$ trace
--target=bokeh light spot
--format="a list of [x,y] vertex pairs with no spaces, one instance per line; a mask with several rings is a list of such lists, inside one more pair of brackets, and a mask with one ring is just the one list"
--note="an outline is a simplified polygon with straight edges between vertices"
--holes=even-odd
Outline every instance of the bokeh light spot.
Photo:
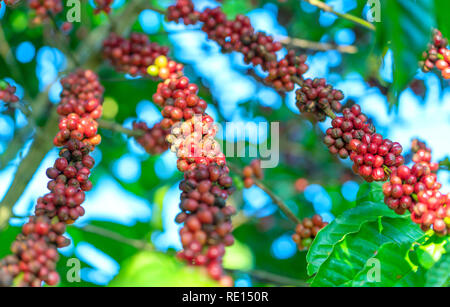
[[31,62],[35,55],[35,51],[36,51],[34,46],[31,42],[27,41],[20,44],[19,44],[16,50],[16,57],[19,62],[23,63],[27,63]]

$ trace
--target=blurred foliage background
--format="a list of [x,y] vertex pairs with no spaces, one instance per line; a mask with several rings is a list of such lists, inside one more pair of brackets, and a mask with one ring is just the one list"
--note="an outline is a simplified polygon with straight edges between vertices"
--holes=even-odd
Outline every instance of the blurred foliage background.
[[[221,54],[217,44],[208,40],[198,25],[188,26],[167,23],[162,15],[151,8],[165,9],[173,0],[133,1],[115,0],[110,18],[104,14],[93,15],[93,1],[82,1],[81,23],[73,23],[74,28],[68,37],[55,33],[52,24],[33,25],[26,6],[0,9],[0,76],[17,86],[19,96],[34,109],[32,113],[0,103],[0,199],[0,217],[7,217],[0,234],[0,258],[8,253],[10,244],[28,215],[32,213],[36,198],[46,193],[45,169],[52,164],[57,154],[51,143],[56,127],[50,125],[61,88],[58,79],[72,69],[67,51],[60,47],[69,40],[71,51],[89,58],[87,67],[95,68],[105,89],[104,119],[117,122],[129,128],[134,119],[144,120],[150,127],[162,118],[151,98],[156,89],[156,82],[117,73],[101,60],[99,53],[88,54],[102,42],[96,40],[111,22],[122,22],[123,32],[130,30],[148,34],[151,40],[170,47],[172,57],[185,64],[186,75],[201,87],[200,94],[209,104],[207,112],[218,121],[227,125],[220,137],[224,142],[244,142],[246,146],[257,146],[277,137],[280,142],[278,167],[265,170],[265,184],[286,203],[300,219],[318,213],[329,223],[347,210],[356,206],[357,193],[362,181],[351,173],[350,163],[331,157],[322,141],[322,135],[330,122],[315,125],[298,115],[294,92],[281,95],[259,82],[248,73],[262,78],[263,72],[246,65],[239,54]],[[446,83],[435,73],[424,74],[418,70],[418,62],[430,39],[432,27],[438,26],[445,36],[450,37],[448,18],[450,2],[445,0],[381,1],[380,19],[374,32],[299,0],[225,0],[221,3],[207,0],[196,0],[197,10],[222,4],[229,18],[241,13],[249,16],[255,28],[273,35],[282,41],[287,37],[355,47],[356,53],[342,53],[336,50],[320,51],[289,46],[309,55],[307,77],[323,77],[346,94],[348,104],[358,102],[384,135],[403,144],[407,152],[412,137],[420,137],[431,147],[436,161],[444,159],[449,151],[450,113],[450,92]],[[68,272],[67,260],[76,256],[82,263],[81,283],[68,283],[64,277],[61,286],[150,285],[191,286],[216,285],[201,272],[187,267],[175,260],[174,253],[181,248],[174,218],[178,211],[179,194],[178,185],[183,175],[176,170],[176,158],[170,151],[156,157],[147,155],[133,139],[119,133],[101,130],[103,140],[94,153],[97,162],[92,178],[95,188],[88,194],[85,206],[87,214],[67,230],[73,244],[63,250],[59,270],[63,277]],[[306,252],[299,252],[290,237],[295,227],[278,209],[267,194],[257,187],[245,189],[239,176],[235,173],[234,179],[238,190],[230,200],[239,212],[235,219],[236,244],[227,249],[224,265],[234,277],[236,286],[265,285],[303,285],[308,278],[306,267]],[[257,143],[250,142],[253,130],[237,137],[232,131],[242,131],[238,122],[280,122],[280,135],[270,135],[270,131],[258,131]],[[369,8],[364,0],[326,0],[336,11],[364,18]],[[449,172],[441,171],[439,177],[448,193]],[[231,158],[236,165],[245,166],[251,158]],[[430,251],[425,251],[422,259],[439,259]],[[64,12],[54,18],[59,26],[65,21]],[[140,2],[135,11],[126,11],[134,2]],[[83,43],[92,43],[92,50],[83,50]],[[11,208],[14,215],[10,218],[7,211]]]

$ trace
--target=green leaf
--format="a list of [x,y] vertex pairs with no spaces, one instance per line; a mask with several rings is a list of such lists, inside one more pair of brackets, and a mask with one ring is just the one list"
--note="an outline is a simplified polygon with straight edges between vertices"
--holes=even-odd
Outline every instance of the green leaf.
[[435,0],[435,11],[437,19],[437,24],[438,24],[437,28],[442,32],[443,36],[449,38],[450,36],[450,20],[448,17],[448,13],[450,10],[450,1],[446,0]]
[[381,22],[377,24],[377,39],[380,50],[392,49],[394,62],[393,77],[393,94],[397,96],[399,92],[406,88],[418,69],[418,62],[430,39],[431,32],[432,28],[435,24],[434,11],[434,5],[432,1],[426,0],[415,0],[417,1],[401,0],[394,1],[388,0],[382,1]]
[[379,202],[383,202],[384,198],[384,193],[383,195],[382,189],[383,183],[377,182],[373,182],[375,183],[363,183],[360,187],[357,194],[357,203],[361,203],[366,201]]
[[19,233],[21,233],[21,227],[19,227],[8,225],[6,229],[0,231],[0,243],[1,241],[0,248],[0,259],[11,253],[10,248],[11,245]]
[[[388,257],[399,252],[398,248],[393,251],[389,250],[390,246],[399,246],[403,248],[400,254],[405,257],[406,250],[411,244],[424,235],[418,226],[412,223],[409,218],[401,217],[397,216],[396,218],[390,218],[384,217],[371,222],[367,222],[363,224],[358,232],[347,235],[344,239],[334,246],[332,253],[320,267],[312,282],[311,286],[351,286],[355,278],[357,278],[357,284],[362,284],[367,273],[358,273],[365,270],[369,260],[373,259],[377,255],[382,252],[381,257],[383,259],[393,260],[393,262],[381,263],[380,267],[387,266],[384,270],[384,275],[386,285],[392,285],[400,278],[405,275],[410,271],[405,264],[393,271],[388,267],[397,265],[398,257],[390,259]],[[384,281],[382,280],[378,285],[385,286]]]
[[430,268],[426,274],[426,287],[435,287],[450,286],[450,245],[447,248],[447,253],[443,254],[438,262],[434,266]]
[[141,252],[124,262],[120,272],[109,285],[113,287],[170,286],[184,286],[188,285],[194,287],[218,286],[217,282],[209,278],[204,270],[198,268],[185,266],[173,257],[159,252],[152,252],[147,251]]
[[444,246],[446,242],[429,242],[428,244],[417,246],[415,250],[419,264],[425,269],[429,269],[434,266],[436,262],[440,259],[443,253],[445,253],[445,248]]
[[222,8],[225,13],[229,19],[235,18],[236,15],[240,14],[244,14],[252,9],[252,5],[247,1],[235,0],[229,0],[224,2]]
[[[415,273],[413,267],[406,259],[406,255],[410,247],[410,244],[398,245],[394,243],[385,243],[379,250],[376,256],[372,258],[374,260],[367,262],[363,270],[358,273],[352,282],[352,286],[411,286],[418,283],[420,279],[414,281]],[[375,271],[379,269],[379,273]]]
[[308,263],[307,270],[309,275],[312,275],[318,272],[320,266],[328,259],[335,245],[342,241],[347,235],[359,232],[364,223],[376,221],[381,217],[385,216],[392,217],[399,217],[396,213],[389,209],[385,204],[372,202],[365,202],[358,206],[349,210],[345,211],[342,215],[338,217],[327,226],[319,232],[308,252],[307,259]]

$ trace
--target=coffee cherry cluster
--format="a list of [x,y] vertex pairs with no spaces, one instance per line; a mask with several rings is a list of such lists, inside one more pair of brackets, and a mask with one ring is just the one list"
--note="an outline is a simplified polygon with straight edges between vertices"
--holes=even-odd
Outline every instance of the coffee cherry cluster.
[[231,233],[232,229],[231,217],[235,212],[234,207],[226,206],[226,200],[233,190],[231,177],[228,175],[229,171],[226,166],[221,166],[214,163],[208,165],[200,164],[185,172],[184,179],[180,184],[180,189],[182,190],[180,207],[182,212],[177,215],[176,222],[184,224],[180,231],[180,234],[183,250],[177,255],[182,259],[186,260],[190,264],[206,267],[209,274],[213,279],[219,280],[223,278],[222,259],[225,252],[225,247],[234,244],[234,239]]
[[[282,44],[275,41],[273,37],[261,32],[256,32],[252,26],[249,18],[243,15],[237,15],[235,20],[227,20],[226,16],[220,7],[212,8],[206,8],[203,12],[199,13],[192,11],[193,6],[191,0],[178,0],[175,6],[186,7],[185,10],[189,10],[189,14],[184,18],[184,22],[189,24],[197,22],[197,15],[199,21],[203,22],[202,29],[208,36],[208,38],[217,42],[221,47],[223,52],[230,52],[235,51],[244,54],[244,61],[255,66],[260,65],[263,70],[269,73],[265,80],[266,84],[273,87],[278,90],[289,91],[294,90],[294,84],[302,82],[302,75],[307,71],[306,56],[296,56],[294,52],[290,51],[283,59],[277,62],[277,52],[282,49]],[[173,18],[173,12],[179,12],[174,8],[169,11],[167,19],[176,21],[179,19]]]
[[47,19],[48,19],[49,15],[55,15],[59,13],[63,10],[63,5],[61,0],[28,0],[28,4],[30,8],[34,11],[35,15],[36,15],[33,20],[33,23],[38,24],[43,23],[41,22]]
[[89,117],[93,119],[97,119],[101,116],[104,88],[99,82],[97,75],[92,70],[82,70],[80,69],[64,78],[61,79],[61,84],[63,88],[61,95],[61,100],[57,108],[58,115],[66,116],[74,112],[82,118]]
[[360,106],[355,104],[350,108],[343,109],[343,116],[338,116],[332,120],[332,127],[328,128],[326,132],[326,136],[324,138],[324,142],[328,147],[331,153],[339,155],[343,159],[348,158],[352,152],[356,151],[357,148],[361,142],[359,142],[368,135],[370,137],[375,132],[375,128],[368,121],[368,119],[365,114],[361,113]]
[[388,176],[385,172],[385,168],[391,171],[400,166],[404,163],[404,159],[402,155],[402,146],[398,143],[384,138],[379,134],[375,133],[373,134],[364,136],[361,141],[355,140],[351,143],[350,147],[355,149],[350,156],[351,160],[354,162],[353,169],[356,173],[363,177],[367,182],[376,181],[382,181],[386,180]]
[[199,17],[199,13],[195,11],[193,3],[189,0],[178,0],[176,4],[168,7],[167,16],[168,21],[178,21],[182,18],[184,25],[189,25],[197,23]]
[[[153,101],[162,107],[162,114],[164,118],[157,128],[171,133],[167,135],[166,140],[170,145],[172,151],[176,152],[178,158],[177,165],[178,169],[184,173],[184,180],[179,184],[182,191],[180,207],[182,211],[177,217],[176,222],[184,224],[180,232],[183,249],[179,254],[180,258],[192,264],[206,267],[209,275],[225,286],[232,286],[233,282],[231,277],[224,275],[222,265],[222,259],[226,246],[233,244],[231,217],[235,212],[234,207],[226,207],[226,199],[234,190],[224,154],[220,150],[220,145],[214,140],[217,130],[211,117],[205,114],[206,102],[198,97],[198,87],[182,74],[182,65],[169,60],[164,56],[158,56],[152,64],[146,69],[149,75],[163,79],[157,86],[157,91],[153,96]],[[169,73],[161,73],[165,67],[169,67]],[[146,148],[145,142],[140,143]]]
[[167,55],[169,49],[158,44],[150,42],[147,35],[139,33],[132,33],[130,39],[126,39],[112,32],[109,37],[103,42],[103,55],[105,59],[107,59],[116,70],[124,73],[128,73],[133,76],[144,75],[147,73],[147,68],[154,63],[156,58],[162,55]]
[[0,272],[3,271],[4,276],[9,276],[3,286],[9,286],[14,278],[21,272],[23,272],[23,276],[20,281],[19,286],[30,286],[39,287],[44,282],[52,287],[59,282],[59,276],[56,270],[56,264],[59,258],[57,248],[61,248],[69,245],[69,240],[63,236],[66,228],[65,224],[61,222],[51,223],[49,218],[43,216],[41,217],[33,217],[23,226],[22,231],[13,244],[11,248],[13,255],[8,256],[0,262],[1,267]]
[[222,52],[230,52],[235,51],[244,53],[244,59],[246,63],[251,63],[256,66],[260,64],[262,68],[267,69],[269,62],[276,61],[276,52],[282,49],[282,45],[278,42],[274,42],[273,37],[267,35],[261,32],[255,32],[252,26],[249,18],[243,15],[237,15],[234,21],[228,20],[225,14],[219,6],[213,9],[207,8],[200,15],[200,19],[203,23],[202,30],[207,34],[209,39],[216,41],[222,48]]
[[390,172],[404,163],[404,159],[402,155],[402,146],[398,143],[385,139],[379,134],[375,133],[374,127],[369,123],[366,115],[362,113],[359,105],[355,104],[350,108],[343,109],[343,117],[336,117],[332,122],[332,127],[327,130],[327,134],[324,139],[324,143],[328,146],[331,153],[337,154],[343,159],[349,158],[354,162],[353,167],[353,171],[361,176],[368,182],[375,181],[383,181],[388,178],[384,168],[390,168]]
[[2,101],[6,103],[14,103],[19,101],[19,97],[15,95],[16,91],[16,87],[15,86],[11,86],[8,82],[1,80],[0,81],[0,101]]
[[158,84],[157,91],[153,96],[153,102],[163,107],[162,114],[164,118],[161,122],[161,126],[166,129],[170,128],[176,123],[182,120],[188,120],[194,117],[194,115],[203,115],[207,107],[207,103],[197,95],[198,91],[198,85],[190,83],[188,77],[182,77],[177,79],[167,79],[167,81]]
[[402,154],[402,147],[399,143],[384,139],[381,135],[376,133],[372,125],[368,123],[367,118],[362,112],[358,104],[343,110],[343,116],[333,118],[332,127],[328,129],[324,141],[333,154],[337,154],[342,158],[350,157],[354,164],[352,168],[354,172],[360,175],[368,182],[390,180],[383,185],[384,200],[387,206],[399,214],[403,214],[407,211],[411,212],[411,219],[425,231],[431,228],[439,235],[445,235],[449,233],[450,225],[450,196],[440,193],[441,184],[437,182],[436,172],[440,166],[436,163],[431,162],[431,152],[424,143],[417,140],[413,141],[413,146],[412,150],[414,154],[412,159],[415,164],[411,168],[403,164],[405,160]]
[[[25,224],[22,229],[22,233],[12,245],[13,256],[6,257],[0,264],[0,282],[6,281],[10,286],[12,281],[20,272],[24,272],[21,285],[40,286],[43,280],[49,285],[58,284],[59,276],[55,271],[55,267],[58,257],[57,248],[66,246],[71,242],[61,235],[65,232],[65,225],[72,223],[86,212],[81,205],[85,199],[85,191],[92,190],[92,184],[89,180],[90,170],[94,165],[95,161],[89,154],[100,141],[100,136],[96,134],[97,130],[97,124],[94,120],[101,116],[101,105],[97,105],[102,101],[103,89],[97,80],[97,76],[90,70],[78,70],[60,81],[63,87],[60,104],[57,109],[58,113],[62,115],[59,126],[60,130],[54,140],[56,146],[62,146],[59,155],[53,166],[47,169],[47,176],[51,179],[48,183],[49,193],[38,199],[35,209],[35,217],[31,218],[29,223]],[[91,104],[94,99],[96,103]]]
[[206,165],[213,163],[220,165],[224,165],[226,161],[219,144],[215,139],[218,128],[214,125],[213,120],[209,115],[195,115],[194,117],[182,123],[175,124],[172,128],[170,133],[166,139],[170,144],[171,151],[175,152],[178,158],[177,166],[180,171],[184,172],[201,164]]
[[414,222],[420,224],[422,229],[425,231],[431,228],[440,236],[444,236],[450,234],[450,198],[449,194],[443,194],[438,191],[426,190],[428,191],[422,191],[417,194],[418,202],[414,204],[411,214],[411,217]]
[[94,10],[94,14],[98,14],[103,11],[104,12],[107,14],[109,14],[111,10],[111,6],[114,1],[115,0],[95,0],[94,2],[96,6],[96,7]]
[[51,192],[38,199],[36,207],[36,216],[44,215],[51,218],[57,216],[59,220],[70,224],[85,214],[85,210],[81,205],[85,199],[85,191],[92,190],[92,184],[89,180],[90,170],[94,165],[95,161],[89,154],[92,148],[90,144],[86,145],[86,143],[75,139],[70,139],[60,151],[59,158],[55,161],[54,166],[47,169],[47,176],[51,179],[48,184],[49,191]]
[[242,174],[243,179],[245,188],[249,188],[253,186],[255,178],[261,180],[263,179],[264,175],[263,171],[261,167],[261,161],[258,159],[256,159],[251,161],[250,165],[244,167]]
[[311,218],[304,218],[301,223],[296,226],[295,232],[292,236],[293,241],[297,244],[299,251],[307,250],[311,245],[314,239],[317,235],[320,230],[325,227],[328,223],[323,221],[320,215],[316,214]]
[[424,150],[430,154],[430,158],[431,156],[431,150],[426,144],[426,143],[416,138],[411,141],[411,151],[414,155],[415,154],[420,150]]
[[291,91],[294,89],[295,83],[301,82],[301,76],[308,70],[308,66],[305,63],[307,58],[306,55],[296,56],[294,50],[289,50],[287,55],[283,59],[278,62],[274,61],[269,62],[268,67],[269,65],[268,73],[270,74],[265,78],[265,83],[273,86],[276,90],[283,91]]
[[158,77],[163,80],[170,79],[176,79],[182,76],[183,65],[172,60],[170,60],[165,56],[161,55],[155,59],[154,64],[150,65],[147,69],[147,73],[152,77]]
[[98,125],[95,120],[101,116],[103,96],[103,88],[98,81],[97,75],[89,70],[79,70],[60,80],[63,87],[61,99],[57,112],[62,116],[59,123],[59,131],[54,139],[55,146],[63,146],[53,166],[47,169],[47,176],[51,179],[48,184],[50,192],[43,197],[39,198],[36,207],[36,215],[44,215],[52,218],[56,215],[61,222],[71,223],[85,214],[84,209],[81,205],[85,198],[84,192],[92,189],[92,184],[89,180],[90,171],[95,163],[94,159],[89,155],[96,145],[100,144],[101,138],[97,133]]
[[439,167],[438,163],[431,162],[431,152],[426,149],[419,149],[413,156],[414,165],[410,168],[404,165],[398,167],[396,171],[392,173],[390,180],[383,185],[383,192],[385,196],[385,201],[387,205],[398,213],[402,214],[408,210],[411,212],[411,218],[415,223],[420,224],[422,229],[425,231],[431,228],[439,235],[444,235],[448,234],[450,227],[450,194],[443,194],[439,191],[441,185],[437,180],[436,173]]
[[344,97],[342,91],[334,89],[332,86],[327,84],[325,79],[321,78],[317,78],[315,79],[310,79],[304,80],[302,87],[296,91],[296,105],[300,111],[300,112],[312,115],[316,121],[323,121],[327,118],[326,110],[330,110],[336,112],[340,112],[342,106],[341,102]]
[[444,79],[450,79],[450,50],[447,48],[448,44],[448,39],[444,38],[439,30],[434,29],[432,43],[428,47],[428,51],[424,51],[423,58],[424,59],[420,64],[424,72],[429,72],[435,67],[440,70],[442,75]]
[[136,137],[136,141],[144,148],[146,152],[152,155],[160,154],[166,151],[169,148],[166,138],[170,131],[161,127],[160,123],[155,124],[152,128],[148,128],[147,124],[144,122],[133,122],[133,130],[140,131],[144,133],[142,136]]
[[54,139],[54,146],[61,146],[71,139],[72,140],[77,140],[79,141],[84,140],[94,146],[98,145],[101,141],[101,136],[97,134],[98,124],[93,118],[88,116],[82,117],[75,113],[70,113],[67,117],[61,118],[59,124],[59,131]]

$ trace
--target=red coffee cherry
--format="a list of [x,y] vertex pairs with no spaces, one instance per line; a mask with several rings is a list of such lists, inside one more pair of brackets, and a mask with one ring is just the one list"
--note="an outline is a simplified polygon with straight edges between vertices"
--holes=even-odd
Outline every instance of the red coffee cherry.
[[[326,80],[317,78],[313,80],[309,79],[305,80],[301,88],[296,91],[296,104],[300,111],[300,112],[309,114],[319,121],[324,121],[327,115],[326,115],[324,110],[328,109],[335,112],[340,112],[341,108],[341,100],[345,97],[341,91],[333,89],[331,85],[326,84]],[[351,122],[346,122],[342,128],[351,129],[345,125],[349,124]]]
[[[140,75],[142,76],[146,76],[148,67],[154,64],[156,60],[162,56],[167,56],[169,49],[166,47],[150,41],[147,35],[140,33],[132,33],[128,39],[121,37],[114,33],[111,33],[109,37],[103,42],[103,57],[108,60],[113,67],[119,72],[128,73],[134,76]],[[165,68],[169,75],[179,75],[183,67],[180,63],[180,65],[170,60]],[[156,70],[156,75],[161,72]]]
[[133,122],[133,130],[143,132],[143,135],[136,137],[136,141],[145,149],[147,153],[154,155],[163,153],[169,148],[169,144],[167,143],[166,138],[169,134],[169,130],[162,128],[160,123],[155,124],[152,128],[148,128],[145,122]]
[[98,14],[103,11],[104,12],[107,14],[109,14],[111,10],[111,6],[114,1],[115,0],[94,0],[96,7],[94,10],[94,14]]
[[323,222],[322,217],[317,214],[310,218],[304,218],[301,223],[296,226],[295,232],[292,236],[293,241],[297,244],[299,250],[302,251],[308,249],[312,243],[313,239],[316,237],[318,232],[329,223]]
[[6,103],[14,103],[19,101],[19,97],[15,95],[16,91],[16,87],[11,85],[7,82],[3,80],[0,80],[0,101],[2,101]]
[[168,21],[174,21],[178,22],[181,19],[185,25],[188,25],[197,23],[199,18],[199,13],[195,11],[193,3],[189,0],[177,0],[176,4],[168,7],[167,16],[166,16]]
[[35,16],[33,19],[33,23],[37,24],[41,24],[43,20],[44,20],[48,19],[50,14],[52,15],[56,15],[60,13],[63,9],[63,6],[62,1],[58,0],[29,0],[28,3],[29,8],[34,12]]
[[243,183],[244,181],[244,186],[245,188],[249,188],[253,186],[255,178],[261,180],[264,176],[263,171],[261,167],[261,161],[258,159],[254,159],[256,160],[252,160],[249,166],[244,167],[242,175]]
[[448,44],[448,40],[442,36],[442,33],[438,29],[434,29],[432,42],[428,45],[428,50],[423,53],[423,59],[420,65],[423,71],[427,72],[431,71],[434,67],[441,71],[442,77],[445,79],[450,79],[450,50],[447,48]]

